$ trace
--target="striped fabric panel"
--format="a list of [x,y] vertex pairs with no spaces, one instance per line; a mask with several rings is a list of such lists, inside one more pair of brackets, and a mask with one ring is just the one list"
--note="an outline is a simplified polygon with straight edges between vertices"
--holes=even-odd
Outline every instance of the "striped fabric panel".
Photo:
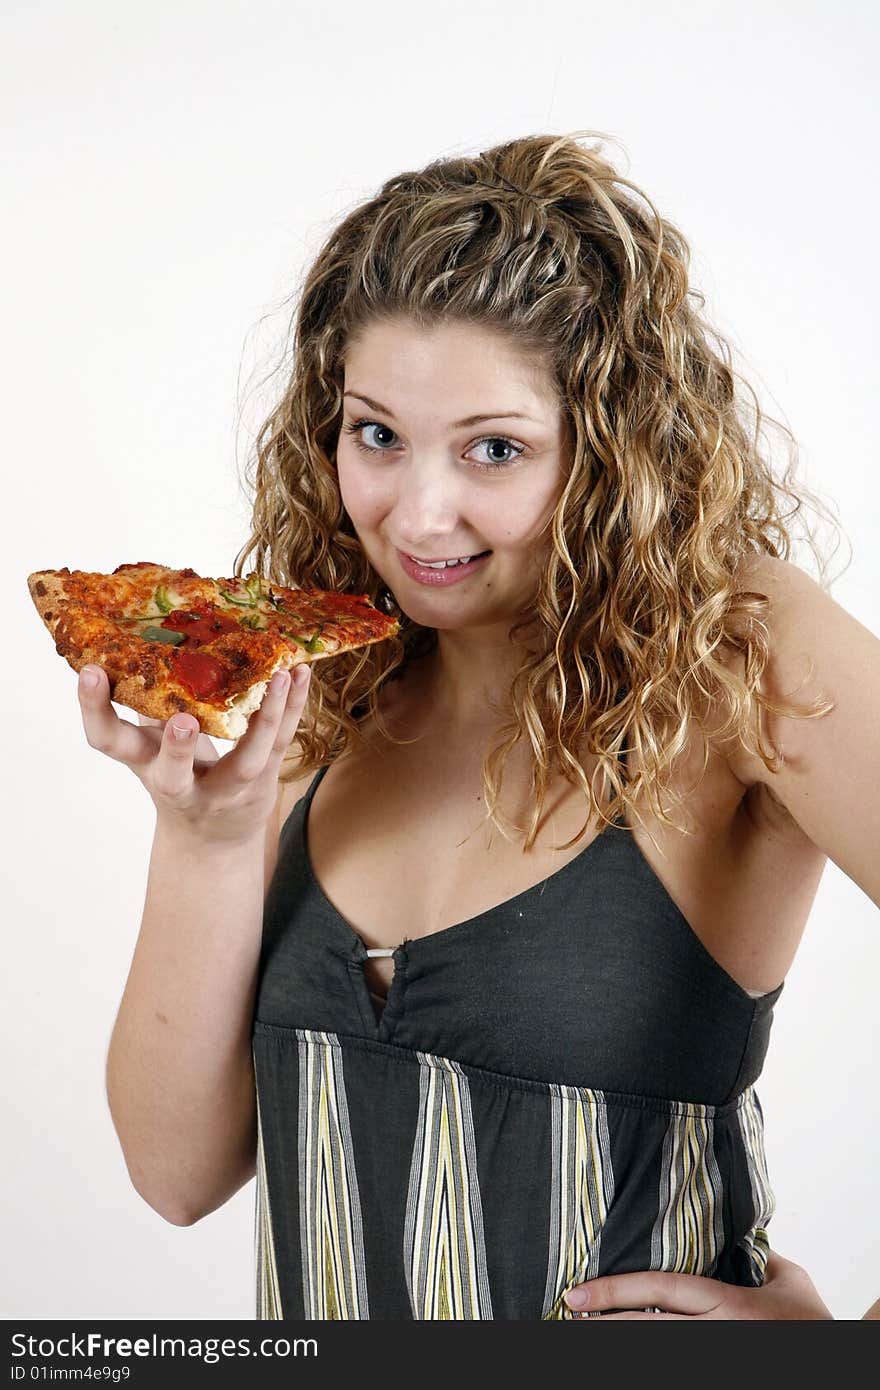
[[555,1083],[550,1087],[551,1125],[550,1223],[547,1279],[542,1312],[542,1320],[561,1320],[582,1317],[565,1304],[563,1294],[572,1286],[598,1275],[601,1233],[614,1196],[614,1179],[604,1093]]
[[283,1318],[275,1252],[259,1100],[257,1094],[257,1141],[255,1235],[256,1265],[256,1318],[262,1320]]
[[663,1146],[659,1193],[659,1208],[651,1239],[651,1269],[709,1276],[713,1273],[724,1242],[723,1211],[723,1186],[714,1150],[714,1106],[694,1103],[671,1115]]
[[454,1060],[419,1052],[419,1114],[413,1143],[404,1232],[404,1271],[414,1320],[480,1320],[493,1318],[489,1286],[469,1082]]
[[763,1283],[769,1254],[769,1240],[766,1228],[776,1208],[776,1200],[769,1180],[764,1142],[764,1128],[761,1106],[752,1085],[744,1093],[742,1103],[737,1112],[740,1132],[746,1155],[755,1214],[755,1224],[739,1243],[748,1253],[758,1283]]
[[[421,1320],[489,1319],[493,1318],[470,1086],[466,1071],[453,1059],[417,1051],[419,1087],[411,1138],[403,1238],[404,1281],[411,1317]],[[360,1201],[343,1065],[344,1052],[335,1034],[298,1029],[298,1198],[304,1317],[312,1319],[370,1318]],[[598,1276],[604,1229],[615,1202],[617,1184],[609,1132],[609,1108],[604,1092],[550,1082],[547,1094],[550,1124],[547,1178],[549,1209],[543,1320],[600,1315],[575,1313],[564,1303],[564,1293],[574,1284]],[[650,1257],[639,1267],[712,1276],[725,1249],[724,1189],[716,1156],[716,1109],[708,1104],[671,1102],[657,1141],[663,1144],[654,1168]],[[753,1224],[738,1244],[748,1255],[756,1284],[764,1280],[769,1249],[767,1229],[776,1205],[767,1172],[762,1109],[752,1086],[723,1124],[733,1124],[749,1176]],[[258,1092],[257,1101],[256,1305],[258,1319],[284,1318],[268,1177],[266,1143]]]
[[369,1314],[362,1221],[344,1078],[342,1050],[334,1034],[303,1030],[299,1035],[299,1087],[298,1144],[300,1231],[305,1319],[328,1320],[367,1319]]

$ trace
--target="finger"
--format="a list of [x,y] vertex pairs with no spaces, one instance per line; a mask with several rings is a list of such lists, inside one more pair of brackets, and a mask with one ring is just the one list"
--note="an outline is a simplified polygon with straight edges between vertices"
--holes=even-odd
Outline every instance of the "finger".
[[[116,760],[131,766],[137,765],[154,752],[155,745],[152,739],[133,724],[118,717],[112,707],[107,673],[99,666],[87,665],[80,670],[78,682],[78,695],[84,729],[89,746]],[[93,675],[95,679],[92,684],[88,678]]]
[[[200,733],[197,739],[194,757],[194,768],[200,772],[205,770],[217,762],[220,757],[207,734]],[[138,714],[138,720],[140,727],[157,728],[163,731],[167,721]]]
[[309,694],[312,670],[309,663],[300,663],[291,670],[291,685],[289,690],[286,708],[281,721],[273,749],[273,757],[278,766],[289,749],[300,721]]
[[152,773],[152,785],[154,790],[162,796],[172,799],[185,796],[192,788],[195,780],[193,766],[200,726],[197,719],[191,715],[181,713],[176,715],[166,724]]
[[281,671],[274,674],[259,709],[250,719],[247,731],[238,741],[234,750],[218,763],[217,782],[233,781],[239,783],[252,781],[262,773],[273,758],[279,762],[283,753],[289,745],[306,701],[309,683],[308,667],[301,664],[296,669],[297,673],[305,670],[305,676],[297,674],[297,681],[291,680],[292,672]]
[[[722,1302],[722,1292],[717,1281],[705,1277],[657,1271],[640,1271],[617,1275],[603,1276],[572,1288],[564,1297],[571,1307],[589,1307],[590,1311],[614,1308],[619,1309],[642,1309],[653,1306],[679,1313],[696,1315],[710,1312]],[[579,1304],[573,1296],[577,1290],[586,1290],[589,1296],[587,1304]]]
[[[605,1321],[618,1319],[623,1320],[690,1320],[688,1315],[659,1312],[624,1311],[616,1313],[600,1313],[597,1319],[589,1319],[590,1321],[601,1320]],[[579,1320],[588,1320],[587,1314],[577,1314]]]

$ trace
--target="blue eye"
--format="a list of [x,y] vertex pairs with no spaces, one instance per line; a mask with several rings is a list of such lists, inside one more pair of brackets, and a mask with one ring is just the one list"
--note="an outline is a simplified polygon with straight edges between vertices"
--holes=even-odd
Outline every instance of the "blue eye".
[[[502,444],[515,452],[513,459],[488,459],[475,463],[476,467],[485,471],[499,470],[509,468],[514,461],[526,452],[524,447],[503,436],[488,436],[475,442],[471,449],[488,444]],[[367,427],[385,431],[393,436],[394,431],[378,422],[366,418],[344,425],[345,432],[353,437],[356,447],[364,453],[374,455],[381,452],[390,452],[387,448],[366,445],[360,437],[360,432]]]
[[346,433],[353,436],[356,446],[365,452],[372,453],[387,451],[383,449],[366,445],[360,437],[360,432],[368,427],[386,431],[390,434],[395,433],[390,428],[373,421],[363,419],[356,422],[347,424],[345,428]]

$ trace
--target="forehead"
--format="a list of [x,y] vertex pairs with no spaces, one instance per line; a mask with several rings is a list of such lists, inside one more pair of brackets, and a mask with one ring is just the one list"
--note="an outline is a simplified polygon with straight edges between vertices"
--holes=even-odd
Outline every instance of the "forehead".
[[461,323],[445,323],[423,328],[404,318],[370,324],[348,343],[344,355],[345,388],[361,390],[390,404],[415,404],[427,391],[435,395],[440,383],[445,394],[452,393],[463,406],[473,402],[474,411],[487,403],[489,408],[525,410],[546,417],[556,412],[556,387],[546,363],[538,356],[526,352],[497,330]]

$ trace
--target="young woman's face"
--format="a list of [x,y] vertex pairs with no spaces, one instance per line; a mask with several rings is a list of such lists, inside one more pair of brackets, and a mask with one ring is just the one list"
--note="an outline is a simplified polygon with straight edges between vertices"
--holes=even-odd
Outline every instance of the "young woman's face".
[[[510,621],[523,610],[532,594],[548,539],[543,533],[565,481],[563,416],[546,377],[495,334],[467,325],[441,325],[426,332],[405,321],[372,325],[346,353],[344,415],[337,448],[337,467],[342,500],[369,560],[393,594],[403,612],[421,625],[447,629]],[[439,561],[466,559],[469,564],[438,568]]]

